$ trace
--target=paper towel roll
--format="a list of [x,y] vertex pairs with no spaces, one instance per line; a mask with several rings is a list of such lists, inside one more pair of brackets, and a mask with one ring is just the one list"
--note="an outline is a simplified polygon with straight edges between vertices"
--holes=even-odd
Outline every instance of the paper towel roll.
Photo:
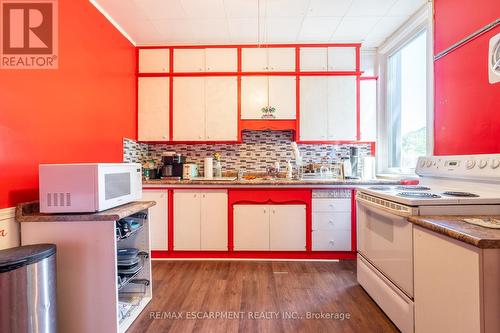
[[375,179],[376,178],[375,167],[375,157],[371,156],[366,156],[368,157],[364,157],[362,163],[363,163],[362,174],[362,179],[367,180]]
[[207,157],[204,161],[204,178],[211,179],[213,178],[213,158],[211,157]]

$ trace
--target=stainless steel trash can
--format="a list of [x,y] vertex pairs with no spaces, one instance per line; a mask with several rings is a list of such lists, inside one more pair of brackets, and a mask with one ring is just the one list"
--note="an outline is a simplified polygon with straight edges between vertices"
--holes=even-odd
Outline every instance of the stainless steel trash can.
[[11,333],[52,333],[57,332],[56,283],[56,246],[52,244],[37,244],[1,250],[0,254],[0,332]]

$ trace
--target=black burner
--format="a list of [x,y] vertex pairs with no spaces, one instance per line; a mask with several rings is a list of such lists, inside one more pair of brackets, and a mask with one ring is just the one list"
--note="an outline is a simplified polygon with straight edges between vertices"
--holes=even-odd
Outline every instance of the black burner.
[[441,196],[436,194],[425,192],[401,192],[397,194],[398,196],[412,198],[440,198]]
[[391,190],[391,187],[387,186],[372,186],[367,189],[373,190],[386,191]]
[[430,188],[426,186],[418,185],[401,185],[396,187],[396,189],[400,190],[413,191],[421,191],[430,190]]
[[479,195],[467,192],[451,191],[450,191],[443,192],[444,195],[458,197],[479,197]]

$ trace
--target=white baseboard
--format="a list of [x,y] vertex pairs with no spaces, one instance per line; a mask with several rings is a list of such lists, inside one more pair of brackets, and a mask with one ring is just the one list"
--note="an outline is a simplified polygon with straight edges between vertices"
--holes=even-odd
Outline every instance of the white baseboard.
[[20,246],[20,226],[15,220],[15,207],[10,207],[8,208],[0,209],[0,250],[3,249]]

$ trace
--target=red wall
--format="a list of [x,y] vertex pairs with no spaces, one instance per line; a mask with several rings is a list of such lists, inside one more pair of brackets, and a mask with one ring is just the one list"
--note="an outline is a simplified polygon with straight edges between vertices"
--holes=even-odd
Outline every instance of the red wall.
[[38,173],[38,163],[81,162],[122,162],[122,137],[136,138],[135,85],[135,53],[133,45],[118,32],[88,0],[59,1],[59,70],[0,70],[0,208],[10,207],[20,202],[37,199]]
[[[435,62],[435,143],[434,154],[439,155],[495,153],[500,153],[500,84],[488,84],[487,60],[489,39],[500,31],[500,26],[491,31],[483,35]],[[436,54],[468,35],[494,20],[500,16],[500,8],[498,0],[435,0],[434,18],[435,30],[435,45],[434,50]]]

